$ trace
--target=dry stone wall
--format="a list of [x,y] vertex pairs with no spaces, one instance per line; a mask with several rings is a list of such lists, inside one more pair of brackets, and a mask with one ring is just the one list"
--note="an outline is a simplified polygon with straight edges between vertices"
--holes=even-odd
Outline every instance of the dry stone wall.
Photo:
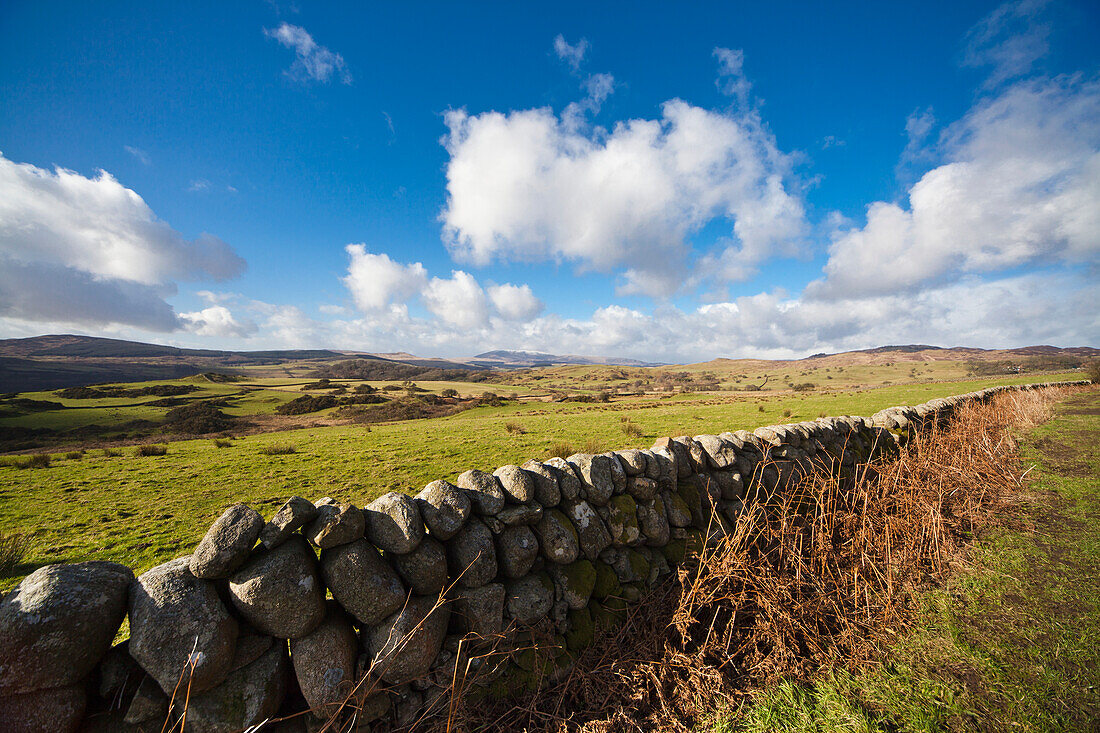
[[[7,731],[154,730],[181,715],[186,697],[186,731],[240,731],[278,717],[312,711],[263,730],[320,730],[326,719],[341,715],[341,730],[389,730],[443,707],[455,676],[478,671],[476,694],[514,694],[543,672],[558,673],[592,640],[595,628],[611,625],[692,551],[724,537],[747,505],[783,491],[811,471],[828,471],[850,478],[858,465],[889,454],[928,426],[948,420],[960,406],[1012,389],[1037,389],[1048,385],[994,388],[878,412],[870,417],[838,417],[710,435],[659,439],[653,447],[527,462],[432,482],[415,496],[391,492],[362,507],[325,498],[313,502],[293,496],[268,520],[242,503],[227,508],[191,553],[135,576],[127,567],[105,561],[45,566],[30,575],[0,603],[0,729]],[[112,647],[116,631],[128,617],[129,640]],[[553,653],[541,660],[530,650],[535,640]],[[485,647],[517,653],[482,656]]]

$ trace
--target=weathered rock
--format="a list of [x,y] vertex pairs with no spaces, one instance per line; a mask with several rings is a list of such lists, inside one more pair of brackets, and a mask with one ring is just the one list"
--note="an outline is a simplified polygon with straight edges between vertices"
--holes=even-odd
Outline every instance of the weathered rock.
[[594,561],[602,550],[611,544],[611,539],[606,527],[591,505],[584,501],[565,501],[562,505],[563,511],[573,524],[578,536],[581,551],[590,560]]
[[365,526],[365,518],[362,510],[351,504],[330,504],[319,505],[317,517],[306,527],[305,536],[315,545],[324,550],[356,541],[364,536]]
[[354,542],[329,549],[322,553],[321,562],[322,576],[333,596],[344,608],[363,624],[370,625],[377,624],[401,607],[406,595],[405,589],[396,571],[382,559],[376,548],[362,538]]
[[627,476],[631,477],[644,476],[646,469],[646,457],[642,450],[635,449],[628,449],[615,452]]
[[535,501],[535,481],[533,476],[519,466],[511,465],[506,465],[496,469],[493,473],[500,481],[507,500],[519,504],[524,504]]
[[418,547],[411,552],[403,555],[394,555],[390,557],[399,574],[415,595],[436,595],[446,586],[448,570],[445,547],[431,536],[424,538]]
[[695,437],[695,441],[704,449],[709,469],[722,470],[737,466],[737,453],[733,445],[716,435],[700,435]]
[[97,561],[71,564],[48,565],[33,572],[0,601],[0,695],[28,692],[36,689],[65,687],[85,677],[108,651],[126,612],[129,588],[135,577],[127,567],[114,563]]
[[464,490],[471,503],[474,512],[481,515],[494,515],[504,508],[505,500],[504,490],[496,476],[477,470],[468,470],[459,476],[456,482],[458,487]]
[[472,518],[463,528],[447,545],[447,553],[450,576],[456,579],[459,585],[470,588],[482,586],[491,581],[496,576],[498,567],[492,534],[484,523],[476,518]]
[[259,633],[247,626],[242,626],[238,638],[230,673],[257,660],[275,643],[283,644],[283,640],[278,640],[268,635]]
[[651,502],[637,504],[637,511],[638,523],[645,540],[645,544],[651,547],[659,547],[664,545],[669,541],[670,533],[670,524],[667,518],[664,503],[661,497],[657,497]]
[[569,462],[560,457],[552,457],[542,463],[547,466],[557,471],[559,489],[563,500],[575,500],[579,498],[582,486],[574,468]]
[[500,583],[491,583],[478,588],[462,588],[458,590],[453,605],[453,610],[463,630],[485,638],[501,633],[505,598],[505,586]]
[[600,561],[608,565],[613,569],[620,584],[636,583],[646,581],[649,575],[651,565],[647,555],[638,549],[630,548],[617,548],[611,547],[600,554]]
[[445,604],[437,605],[437,598],[412,595],[402,609],[368,633],[369,650],[373,657],[374,673],[390,684],[403,684],[426,674],[441,648],[447,629],[450,611]]
[[229,577],[229,592],[232,603],[245,619],[264,634],[284,638],[297,638],[310,633],[323,619],[325,612],[325,590],[318,577],[316,555],[304,538],[294,537],[271,550],[258,553]]
[[533,525],[539,522],[544,512],[542,505],[531,503],[533,504],[513,505],[508,505],[502,511],[497,514],[495,518],[505,526]]
[[628,546],[636,544],[640,539],[640,532],[638,523],[637,506],[633,498],[627,494],[612,497],[607,506],[607,524],[612,544],[616,546]]
[[528,573],[531,569],[538,554],[539,546],[535,535],[528,526],[507,527],[496,539],[498,564],[501,573],[509,578],[518,578]]
[[417,495],[416,499],[423,521],[432,535],[440,540],[445,541],[453,537],[464,525],[470,516],[472,508],[470,500],[465,492],[447,481],[438,480],[430,483]]
[[664,505],[667,519],[669,523],[672,527],[687,527],[691,525],[691,513],[690,509],[679,494],[674,493],[667,491],[664,491],[659,494]]
[[508,616],[522,625],[531,625],[545,617],[552,607],[554,598],[554,584],[545,573],[534,573],[508,583],[505,604],[505,610]]
[[712,474],[718,484],[722,499],[729,501],[740,499],[744,496],[744,486],[741,474],[736,471],[715,471]]
[[612,474],[611,458],[607,455],[575,454],[566,459],[574,468],[582,483],[582,495],[585,500],[594,505],[599,506],[605,505],[613,495],[615,486]]
[[77,730],[83,717],[87,701],[84,686],[78,684],[58,688],[44,689],[8,696],[0,696],[0,729],[9,733],[71,733]]
[[657,481],[659,490],[670,490],[674,488],[678,479],[678,460],[674,451],[670,448],[653,448],[649,454],[649,462],[650,472],[647,476]]
[[201,694],[192,694],[187,704],[186,733],[231,733],[248,728],[276,716],[286,692],[288,667],[286,642],[274,643],[261,657],[231,673],[222,684]]
[[617,455],[613,452],[603,454],[609,459],[609,465],[611,473],[614,494],[620,494],[626,491],[627,475]]
[[189,677],[192,692],[200,692],[220,684],[229,672],[233,659],[238,633],[238,624],[227,612],[213,583],[195,577],[189,570],[190,557],[183,557],[158,566],[141,575],[131,587],[129,606],[130,633],[129,653],[156,681],[169,694],[180,680],[186,685]]
[[242,503],[231,505],[214,523],[191,555],[190,566],[191,573],[197,578],[206,579],[219,579],[228,577],[234,570],[246,561],[264,526],[263,518],[259,513]]
[[358,648],[358,642],[355,630],[344,611],[335,603],[331,603],[324,621],[308,635],[291,641],[291,661],[300,688],[310,709],[324,717],[330,717],[341,703],[348,698],[354,686]]
[[396,492],[390,492],[371,502],[365,509],[366,525],[366,536],[375,546],[384,551],[399,554],[411,552],[417,547],[424,536],[424,527],[416,501],[407,495]]
[[314,504],[301,497],[294,496],[287,500],[266,525],[262,529],[259,537],[260,543],[267,549],[273,549],[291,537],[296,531],[310,523],[316,518],[318,510]]
[[656,495],[658,491],[658,481],[646,477],[638,476],[628,478],[627,491],[636,501],[642,502],[651,501]]
[[558,470],[533,460],[529,460],[521,466],[531,474],[535,482],[535,498],[540,505],[546,508],[556,507],[561,502],[561,493],[558,483]]
[[123,721],[131,725],[139,725],[146,722],[161,725],[168,716],[170,707],[170,700],[168,696],[159,686],[152,677],[146,675],[141,681],[130,701]]
[[549,509],[543,513],[543,517],[534,528],[543,557],[553,563],[568,564],[576,561],[580,551],[578,534],[572,522],[559,509]]
[[596,583],[596,569],[592,562],[582,559],[569,565],[557,565],[551,564],[548,568],[548,572],[554,583],[558,596],[564,600],[570,609],[576,610],[585,607],[588,603]]

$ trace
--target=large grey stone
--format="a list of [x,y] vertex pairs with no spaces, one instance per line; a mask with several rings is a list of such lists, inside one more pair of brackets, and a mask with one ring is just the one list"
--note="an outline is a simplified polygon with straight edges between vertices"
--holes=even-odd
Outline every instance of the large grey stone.
[[274,644],[259,658],[231,673],[222,684],[201,694],[191,694],[187,707],[185,733],[236,733],[274,717],[278,711],[286,692],[288,667],[286,641],[281,641]]
[[605,505],[614,493],[615,486],[612,474],[611,458],[607,455],[574,454],[568,457],[567,461],[573,466],[582,483],[582,498],[594,505],[599,506]]
[[225,510],[209,529],[192,554],[190,562],[190,570],[195,577],[203,579],[219,579],[228,577],[234,570],[246,561],[264,526],[263,518],[258,512],[241,503],[237,503]]
[[501,573],[507,578],[518,578],[528,573],[532,567],[538,554],[539,546],[535,535],[529,527],[521,525],[507,528],[496,537],[498,563]]
[[503,488],[498,478],[494,475],[477,470],[468,470],[459,476],[456,481],[457,486],[465,491],[467,496],[470,500],[474,512],[481,515],[493,515],[503,509],[505,502],[505,496]]
[[318,577],[316,557],[313,550],[303,538],[295,537],[271,550],[258,553],[229,578],[229,592],[231,600],[238,611],[248,622],[265,634],[276,637],[297,638],[306,635],[322,621],[325,613],[325,590]]
[[358,657],[358,642],[355,630],[347,616],[337,604],[332,603],[323,622],[307,636],[291,641],[291,661],[300,688],[311,710],[323,717],[330,717],[349,696],[355,685],[356,662]]
[[563,500],[574,500],[579,498],[582,487],[580,480],[573,466],[566,460],[560,457],[552,457],[542,463],[547,466],[557,471],[559,489]]
[[326,503],[318,505],[318,515],[305,530],[306,537],[315,545],[323,550],[350,543],[364,536],[365,526],[365,518],[362,510],[351,504]]
[[663,499],[659,496],[650,502],[637,504],[637,512],[639,527],[645,540],[645,544],[652,547],[661,547],[667,544],[670,538],[670,524],[667,517]]
[[634,499],[628,494],[621,494],[613,497],[606,507],[606,520],[612,544],[616,546],[630,546],[638,543],[640,539],[640,531],[638,522],[637,505]]
[[536,503],[518,505],[514,504],[506,506],[502,511],[495,515],[495,519],[505,526],[531,525],[536,524],[540,521],[544,511],[543,507]]
[[436,595],[446,586],[448,571],[445,547],[431,536],[425,538],[415,550],[403,555],[393,555],[389,557],[400,575],[407,585],[417,595]]
[[543,517],[534,528],[542,554],[546,559],[558,564],[567,564],[575,562],[580,552],[579,540],[577,531],[568,517],[558,509],[549,509],[543,513]]
[[0,730],[10,733],[72,733],[78,729],[83,717],[87,701],[84,685],[78,684],[59,688],[43,689],[10,696],[0,696]]
[[522,625],[532,625],[545,617],[552,607],[554,599],[554,584],[545,573],[534,573],[508,583],[506,590],[505,610],[507,615]]
[[557,506],[561,500],[561,493],[558,483],[558,473],[556,469],[533,460],[530,460],[524,463],[522,467],[531,474],[535,482],[535,499],[542,507],[549,508]]
[[664,506],[667,520],[672,527],[687,527],[691,525],[691,513],[689,507],[679,495],[668,491],[661,491],[660,496]]
[[259,538],[262,545],[268,549],[273,549],[288,539],[298,530],[313,521],[317,515],[317,507],[311,502],[301,497],[295,496],[287,500],[262,529]]
[[459,585],[466,587],[479,587],[489,582],[497,575],[498,567],[492,534],[488,528],[480,519],[472,518],[457,535],[447,543],[447,552],[450,576],[456,579]]
[[609,459],[608,464],[610,468],[614,493],[619,494],[623,493],[626,489],[627,479],[627,475],[617,455],[613,452],[603,454]]
[[585,557],[593,561],[597,559],[600,552],[611,544],[611,537],[603,521],[598,515],[591,505],[584,501],[563,501],[562,510],[571,521],[577,533],[581,550]]
[[615,452],[627,476],[631,477],[644,476],[646,469],[646,457],[642,450],[635,449],[628,449]]
[[708,467],[714,470],[722,470],[737,466],[737,452],[731,443],[716,435],[698,435],[693,439],[702,447],[706,455]]
[[437,598],[411,595],[401,610],[391,616],[368,633],[368,645],[373,661],[373,672],[389,684],[402,684],[421,677],[427,673],[441,648],[447,629],[450,612],[446,604],[437,604]]
[[446,541],[455,535],[469,518],[472,509],[470,500],[465,492],[447,481],[438,480],[430,483],[417,495],[416,499],[424,522],[431,534],[439,540]]
[[129,609],[130,631],[129,653],[157,682],[165,692],[170,693],[181,680],[185,686],[190,678],[191,691],[198,692],[212,688],[224,680],[232,664],[238,633],[238,624],[225,609],[213,583],[195,577],[189,570],[190,557],[183,557],[158,566],[141,575],[131,586]]
[[500,583],[490,583],[478,588],[462,588],[457,591],[453,605],[453,610],[463,630],[485,638],[501,633],[505,598],[505,586]]
[[424,527],[419,510],[414,499],[402,493],[390,492],[376,499],[366,507],[366,536],[375,546],[384,551],[399,554],[411,552],[417,547],[424,536]]
[[128,568],[115,563],[96,561],[71,564],[48,565],[33,572],[0,601],[0,695],[28,692],[36,689],[65,687],[84,678],[108,651],[126,612],[129,588],[135,577]]
[[535,501],[535,482],[533,477],[520,467],[515,465],[505,465],[496,469],[493,473],[500,481],[507,500],[515,503],[524,504]]
[[354,542],[332,548],[323,552],[321,558],[322,577],[336,600],[350,613],[363,624],[370,625],[377,624],[400,608],[405,598],[405,589],[397,573],[380,555],[377,549],[363,538]]
[[547,570],[555,586],[557,596],[563,599],[571,610],[578,610],[587,606],[594,589],[596,581],[596,569],[592,562],[586,559],[582,559],[569,565],[561,565],[551,564]]

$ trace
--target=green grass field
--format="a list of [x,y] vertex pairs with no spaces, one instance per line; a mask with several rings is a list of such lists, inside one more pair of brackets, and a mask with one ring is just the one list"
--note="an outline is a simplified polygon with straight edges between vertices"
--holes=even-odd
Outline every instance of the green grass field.
[[[218,448],[210,438],[172,442],[165,456],[136,457],[133,447],[119,448],[121,455],[107,456],[102,449],[89,449],[78,461],[56,453],[49,468],[0,467],[0,525],[6,533],[30,533],[33,542],[24,563],[0,581],[0,589],[8,589],[41,564],[97,558],[119,561],[141,571],[173,557],[188,553],[217,515],[230,503],[243,500],[268,515],[292,494],[316,499],[326,495],[361,505],[390,490],[415,492],[433,479],[454,477],[470,468],[486,469],[548,455],[557,443],[588,451],[650,446],[659,436],[709,433],[839,414],[870,414],[887,406],[915,403],[996,384],[1034,381],[1026,376],[1011,379],[895,386],[858,391],[800,395],[688,394],[616,400],[608,404],[511,402],[499,407],[479,407],[449,417],[366,426],[326,426],[260,434],[234,440],[230,447]],[[260,451],[274,444],[294,446],[293,455],[266,455]],[[276,392],[268,390],[247,395],[254,401]],[[240,383],[211,388],[240,388]]]
[[827,672],[810,687],[784,681],[712,728],[717,733],[779,731],[788,733],[970,731],[1095,731],[1100,712],[1100,486],[1100,392],[1094,390],[1074,395],[1056,409],[1056,418],[1037,428],[1024,441],[1020,455],[1036,481],[1025,488],[1019,505],[1010,509],[1003,525],[983,534],[973,548],[972,564],[943,587],[920,596],[915,626],[900,637],[882,661],[860,673]]

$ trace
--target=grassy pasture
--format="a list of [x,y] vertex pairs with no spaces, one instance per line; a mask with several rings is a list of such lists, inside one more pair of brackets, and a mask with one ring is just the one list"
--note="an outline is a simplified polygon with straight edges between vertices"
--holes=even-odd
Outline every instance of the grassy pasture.
[[[362,505],[388,490],[416,491],[434,478],[453,478],[468,468],[486,469],[548,455],[555,443],[567,443],[577,451],[649,446],[659,436],[710,433],[837,414],[869,414],[890,405],[909,404],[998,384],[1036,381],[1032,375],[1015,378],[898,386],[852,392],[792,395],[688,394],[620,399],[609,404],[514,402],[498,407],[479,407],[450,417],[365,426],[341,425],[274,432],[233,440],[229,447],[217,447],[211,438],[169,443],[167,455],[138,457],[131,446],[112,456],[91,448],[77,460],[58,453],[48,468],[0,467],[0,525],[6,533],[30,533],[32,545],[23,563],[0,581],[0,591],[11,586],[40,564],[96,558],[120,561],[139,571],[190,551],[213,519],[231,502],[242,501],[269,515],[291,494],[316,499],[325,495]],[[296,453],[272,456],[263,452],[274,445],[293,446]],[[248,394],[255,401],[280,392],[266,390]]]

